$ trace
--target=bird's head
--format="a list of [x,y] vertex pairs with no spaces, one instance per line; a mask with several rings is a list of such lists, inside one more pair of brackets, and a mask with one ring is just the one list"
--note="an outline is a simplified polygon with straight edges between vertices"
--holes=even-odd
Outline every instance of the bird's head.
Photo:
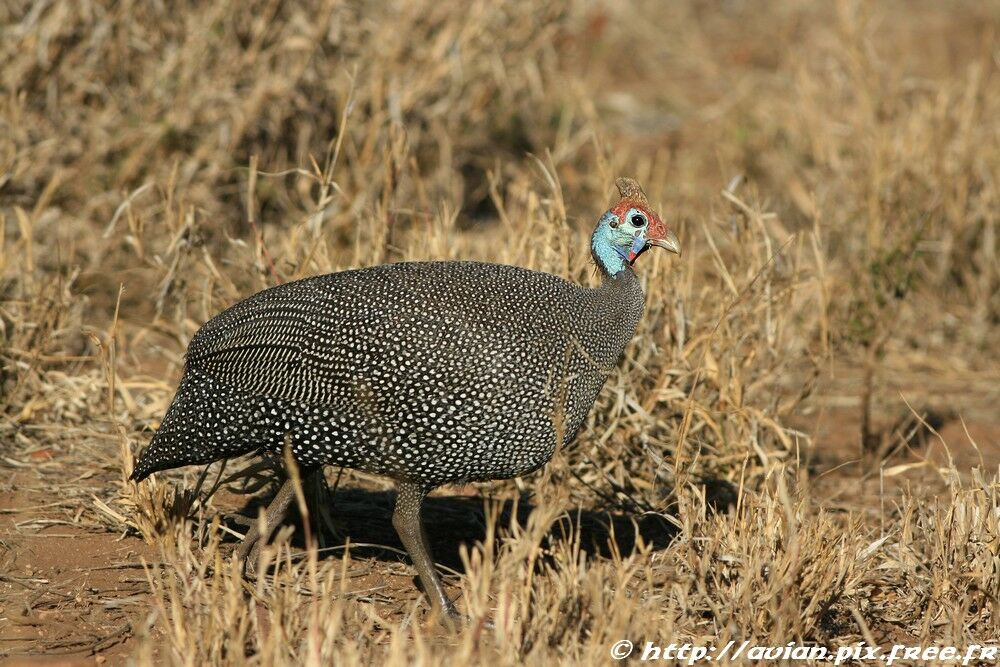
[[596,260],[609,275],[615,276],[631,264],[644,252],[652,246],[659,247],[680,255],[680,247],[677,237],[652,210],[643,191],[635,180],[623,177],[615,180],[621,199],[601,217],[592,237],[592,251]]

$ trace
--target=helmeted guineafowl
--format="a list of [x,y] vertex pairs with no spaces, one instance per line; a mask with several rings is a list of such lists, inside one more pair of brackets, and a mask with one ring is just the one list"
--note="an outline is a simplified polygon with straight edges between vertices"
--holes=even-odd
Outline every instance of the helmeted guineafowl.
[[[517,477],[542,467],[578,430],[634,332],[643,310],[644,295],[631,263],[651,245],[679,253],[678,239],[651,209],[637,182],[623,178],[616,182],[622,199],[601,217],[592,236],[592,253],[601,273],[601,286],[591,290],[553,275],[505,265],[461,261],[398,263],[314,277],[269,288],[230,307],[203,326],[189,344],[181,382],[161,426],[135,466],[131,479],[140,480],[157,471],[241,455],[256,450],[281,451],[285,444],[306,475],[319,475],[323,465],[345,466],[394,478],[398,492],[393,522],[427,592],[449,618],[456,613],[434,569],[420,515],[423,497],[439,484]],[[268,530],[280,521],[294,494],[287,482],[264,515]],[[255,525],[238,553],[243,557],[258,538]]]

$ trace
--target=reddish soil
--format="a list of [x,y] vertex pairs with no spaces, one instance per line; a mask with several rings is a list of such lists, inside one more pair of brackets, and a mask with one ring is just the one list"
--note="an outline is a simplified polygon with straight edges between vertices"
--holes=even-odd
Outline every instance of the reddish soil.
[[136,537],[124,537],[104,532],[88,532],[72,525],[55,524],[35,530],[25,529],[29,522],[45,518],[45,495],[33,489],[20,489],[16,474],[9,483],[15,490],[0,493],[0,600],[0,653],[13,656],[4,664],[87,665],[122,661],[129,653],[128,643],[143,606],[148,586],[141,562],[154,560],[154,549]]

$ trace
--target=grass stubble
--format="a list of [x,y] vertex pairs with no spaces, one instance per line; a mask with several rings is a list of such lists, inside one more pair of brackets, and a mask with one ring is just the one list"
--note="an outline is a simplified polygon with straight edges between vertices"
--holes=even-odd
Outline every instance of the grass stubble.
[[[979,442],[967,424],[997,425],[1000,334],[1000,95],[997,3],[774,3],[763,13],[744,3],[550,3],[332,2],[99,3],[56,1],[0,9],[0,227],[0,491],[32,506],[1,508],[11,519],[1,540],[0,626],[52,609],[99,603],[24,596],[41,585],[15,573],[31,558],[20,538],[59,528],[146,542],[155,558],[143,559],[141,594],[116,607],[129,620],[118,649],[141,664],[575,663],[604,662],[614,641],[842,645],[857,642],[963,646],[1000,641],[1000,442]],[[233,494],[246,461],[159,474],[141,486],[126,482],[135,455],[167,408],[193,331],[222,307],[276,282],[392,260],[477,259],[522,265],[591,285],[597,280],[585,241],[619,174],[635,175],[682,241],[684,258],[642,257],[648,312],[579,436],[542,473],[458,491],[480,497],[481,538],[458,546],[459,567],[444,572],[471,623],[453,636],[430,623],[406,562],[363,555],[352,539],[305,550],[286,527],[262,555],[275,569],[249,582],[231,561]],[[101,652],[110,645],[9,639],[0,628],[0,652]],[[337,489],[387,490],[383,479],[330,470]],[[960,426],[943,437],[938,415]],[[584,530],[582,511],[604,528]]]

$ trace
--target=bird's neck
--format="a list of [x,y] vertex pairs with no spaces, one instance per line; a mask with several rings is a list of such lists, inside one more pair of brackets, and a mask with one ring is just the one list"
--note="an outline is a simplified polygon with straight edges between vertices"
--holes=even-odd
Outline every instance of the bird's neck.
[[[601,285],[597,290],[606,304],[610,306],[619,305],[625,312],[630,312],[637,308],[641,310],[644,302],[644,294],[639,279],[631,266],[626,263],[623,269],[614,276],[602,271]],[[636,315],[633,325],[638,323],[638,315]]]
[[620,247],[611,243],[601,234],[599,229],[593,234],[591,246],[592,255],[602,274],[602,278],[613,278],[628,273],[632,273],[632,269]]
[[601,273],[601,286],[593,291],[595,301],[593,305],[596,315],[608,328],[607,334],[614,342],[612,353],[613,357],[601,361],[612,367],[617,361],[628,342],[634,334],[644,308],[644,295],[637,276],[626,257],[627,249],[621,249],[620,244],[615,244],[605,225],[599,225],[591,238],[591,247],[592,255]]
[[624,349],[635,333],[644,309],[644,294],[639,280],[631,265],[624,261],[620,271],[613,275],[598,261],[601,272],[601,285],[594,292],[596,298],[594,306],[600,320],[608,326],[606,335],[614,342],[609,351],[611,356],[601,361],[610,367],[615,365]]
[[[644,296],[636,274],[626,255],[628,250],[611,241],[602,225],[595,230],[591,240],[592,255],[601,273],[601,286],[599,292],[605,304],[615,310],[621,308],[630,315],[637,307],[641,315]],[[636,321],[623,324],[631,324],[633,329],[637,323],[638,315]]]

